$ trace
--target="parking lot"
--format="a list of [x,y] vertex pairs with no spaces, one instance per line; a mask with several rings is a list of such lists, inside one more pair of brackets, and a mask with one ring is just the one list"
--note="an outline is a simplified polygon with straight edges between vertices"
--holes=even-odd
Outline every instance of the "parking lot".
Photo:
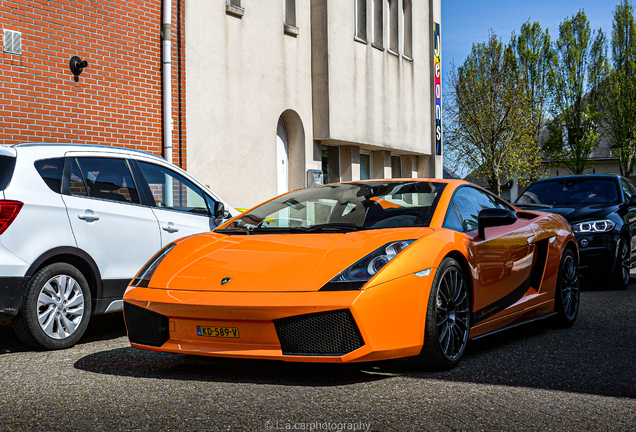
[[139,351],[129,347],[121,314],[95,317],[81,343],[69,350],[39,353],[20,344],[9,323],[0,323],[0,430],[73,431],[98,430],[371,430],[376,431],[535,430],[636,430],[636,313],[636,284],[625,291],[597,291],[598,283],[583,290],[579,319],[572,329],[557,330],[535,323],[471,342],[461,366],[449,372],[422,373],[403,361],[353,365],[321,365],[206,358]]

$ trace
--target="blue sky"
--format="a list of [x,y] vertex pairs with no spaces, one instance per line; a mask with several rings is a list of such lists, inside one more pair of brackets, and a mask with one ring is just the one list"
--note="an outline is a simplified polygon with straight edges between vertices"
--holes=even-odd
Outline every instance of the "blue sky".
[[592,29],[602,28],[610,40],[611,34],[613,11],[620,0],[536,0],[532,1],[512,0],[442,0],[442,58],[443,66],[448,72],[450,62],[454,59],[456,65],[461,65],[471,49],[473,43],[486,42],[490,28],[506,43],[510,42],[510,37],[513,30],[518,34],[522,24],[529,19],[533,22],[538,21],[544,29],[549,28],[553,42],[558,36],[558,25],[568,16],[572,16],[582,8],[590,21]]

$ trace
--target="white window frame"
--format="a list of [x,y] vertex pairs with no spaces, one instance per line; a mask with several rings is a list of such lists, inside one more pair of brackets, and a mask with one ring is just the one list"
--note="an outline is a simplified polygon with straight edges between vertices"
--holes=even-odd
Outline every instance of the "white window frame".
[[[354,29],[355,33],[354,38],[355,41],[367,44],[367,4],[368,0],[354,0]],[[364,10],[360,10],[362,5]]]
[[403,57],[408,60],[413,61],[413,10],[412,12],[413,5],[412,0],[402,0],[402,17],[403,39]]
[[284,32],[289,35],[296,36],[299,34],[299,29],[297,23],[297,17],[296,0],[283,0],[283,14]]
[[[369,175],[368,180],[374,179],[373,172],[373,152],[360,149],[360,155],[368,155],[369,157]],[[362,180],[362,164],[360,161],[360,180]]]

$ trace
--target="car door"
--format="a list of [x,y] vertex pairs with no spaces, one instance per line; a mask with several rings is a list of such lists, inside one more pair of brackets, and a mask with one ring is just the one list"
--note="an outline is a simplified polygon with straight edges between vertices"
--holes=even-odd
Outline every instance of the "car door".
[[133,180],[127,159],[123,157],[114,157],[83,155],[74,155],[67,153],[65,168],[65,182],[63,186],[63,198],[76,242],[78,247],[88,253],[98,266],[103,282],[103,298],[121,297],[128,283],[138,271],[161,247],[159,228],[155,216],[150,207],[141,204],[138,189]]
[[200,188],[184,176],[176,171],[165,166],[145,161],[136,161],[141,176],[145,181],[147,193],[150,197],[150,204],[160,227],[162,247],[177,239],[189,235],[209,231],[217,226],[214,216],[214,200]]
[[487,228],[485,232],[485,239],[478,237],[478,215],[481,210],[489,208],[511,208],[502,201],[482,190],[468,186],[456,190],[449,211],[457,211],[461,228],[469,238],[469,263],[471,267],[474,290],[472,325],[484,322],[506,310],[513,313],[517,308],[509,308],[518,302],[528,291],[535,249],[531,242],[534,237],[534,232],[528,220],[518,219],[513,225]]

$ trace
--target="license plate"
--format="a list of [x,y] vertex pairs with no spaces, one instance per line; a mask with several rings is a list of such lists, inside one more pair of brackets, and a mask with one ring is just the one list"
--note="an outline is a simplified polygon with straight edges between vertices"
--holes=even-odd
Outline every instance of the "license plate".
[[221,327],[201,326],[197,326],[197,332],[199,336],[215,337],[230,338],[239,338],[238,328],[234,327]]

